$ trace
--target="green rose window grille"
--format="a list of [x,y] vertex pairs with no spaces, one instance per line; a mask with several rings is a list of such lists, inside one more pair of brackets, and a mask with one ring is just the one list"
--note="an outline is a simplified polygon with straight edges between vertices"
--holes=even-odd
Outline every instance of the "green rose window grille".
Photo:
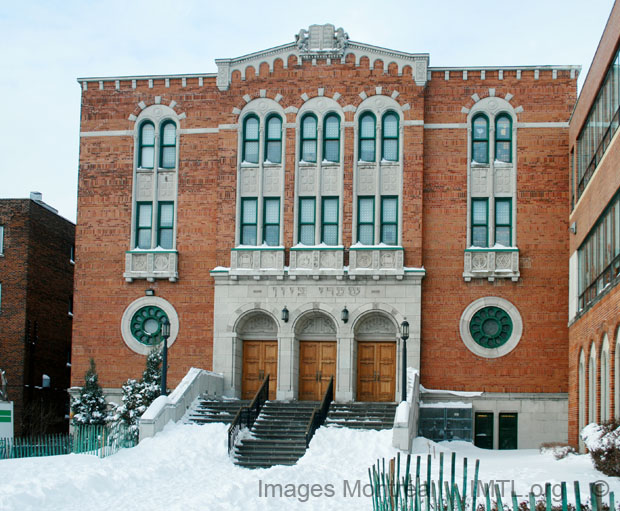
[[156,345],[161,342],[160,332],[161,328],[161,323],[164,317],[167,317],[166,313],[160,308],[156,306],[146,306],[138,310],[134,315],[131,321],[130,329],[134,338],[141,343],[148,346]]
[[470,321],[469,328],[471,334],[476,343],[485,348],[497,348],[505,344],[509,339],[513,330],[513,322],[507,312],[500,308],[492,306],[482,308],[476,312]]

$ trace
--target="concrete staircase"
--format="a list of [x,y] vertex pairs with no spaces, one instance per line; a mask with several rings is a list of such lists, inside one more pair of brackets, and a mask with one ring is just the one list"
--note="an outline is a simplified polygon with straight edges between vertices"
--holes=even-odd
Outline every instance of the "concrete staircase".
[[240,439],[235,447],[234,458],[237,465],[249,468],[266,468],[276,465],[294,465],[304,454],[306,450],[305,432],[314,409],[320,404],[316,402],[298,401],[289,402],[267,401],[250,432]]
[[187,421],[199,424],[212,423],[223,423],[230,424],[241,407],[249,405],[249,401],[236,399],[226,399],[205,395],[190,412]]
[[376,430],[391,429],[393,426],[397,404],[381,402],[379,403],[363,402],[341,403],[333,402],[330,407],[325,424],[327,426],[345,427],[355,429],[369,429]]

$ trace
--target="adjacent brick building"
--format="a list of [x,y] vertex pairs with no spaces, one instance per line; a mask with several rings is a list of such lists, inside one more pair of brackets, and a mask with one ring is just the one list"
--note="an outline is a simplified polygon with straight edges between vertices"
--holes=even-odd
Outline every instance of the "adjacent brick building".
[[68,397],[66,391],[70,382],[70,356],[71,344],[75,225],[59,215],[57,211],[43,202],[41,194],[33,193],[30,199],[0,199],[0,369],[5,370],[8,383],[8,399],[14,402],[15,409],[14,426],[16,435],[67,431]]
[[570,122],[570,179],[571,185],[570,218],[571,234],[570,238],[569,357],[570,406],[569,411],[569,440],[574,446],[579,442],[578,431],[589,422],[603,422],[620,417],[620,285],[620,133],[618,129],[620,112],[620,3],[615,2]]
[[410,322],[407,364],[420,370],[422,384],[428,388],[475,392],[454,398],[472,404],[477,436],[491,438],[490,447],[536,447],[542,441],[567,440],[568,388],[568,221],[568,122],[576,97],[579,66],[432,68],[427,54],[395,51],[353,41],[331,25],[314,25],[298,34],[294,42],[234,59],[217,59],[217,74],[80,79],[82,99],[75,311],[72,384],[80,385],[90,357],[94,357],[107,395],[114,396],[126,378],[140,376],[147,351],[159,343],[159,321],[165,314],[172,323],[169,375],[174,386],[192,365],[224,373],[228,395],[249,397],[267,372],[275,383],[271,396],[280,399],[317,399],[332,374],[335,378],[336,400],[398,400],[402,349],[401,322]]

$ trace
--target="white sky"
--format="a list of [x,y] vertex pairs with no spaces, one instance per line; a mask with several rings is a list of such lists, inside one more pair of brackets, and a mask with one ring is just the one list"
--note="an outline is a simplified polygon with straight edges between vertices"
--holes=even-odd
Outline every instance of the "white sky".
[[0,95],[6,115],[0,126],[0,198],[26,198],[31,191],[42,191],[44,201],[59,210],[60,214],[75,222],[76,213],[79,136],[80,90],[76,77],[217,72],[214,58],[234,57],[293,41],[300,28],[315,24],[331,23],[346,30],[352,40],[403,51],[430,53],[430,66],[582,65],[582,84],[613,4],[613,0],[522,0],[516,2],[445,0],[324,1],[298,2],[282,1],[134,0],[29,0],[21,2],[0,1]]

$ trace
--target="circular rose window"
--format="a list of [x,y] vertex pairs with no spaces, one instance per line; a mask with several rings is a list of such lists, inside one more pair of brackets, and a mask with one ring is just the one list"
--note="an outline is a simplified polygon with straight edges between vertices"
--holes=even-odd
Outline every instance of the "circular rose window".
[[140,308],[132,317],[130,328],[132,336],[141,343],[148,346],[152,346],[160,343],[161,339],[160,335],[161,325],[163,318],[167,317],[166,313],[160,308],[156,306],[148,306]]
[[511,319],[507,312],[498,307],[491,306],[485,307],[477,311],[470,320],[469,327],[470,332],[474,340],[481,346],[487,348],[496,348],[505,344],[509,339],[513,329],[513,324]]

